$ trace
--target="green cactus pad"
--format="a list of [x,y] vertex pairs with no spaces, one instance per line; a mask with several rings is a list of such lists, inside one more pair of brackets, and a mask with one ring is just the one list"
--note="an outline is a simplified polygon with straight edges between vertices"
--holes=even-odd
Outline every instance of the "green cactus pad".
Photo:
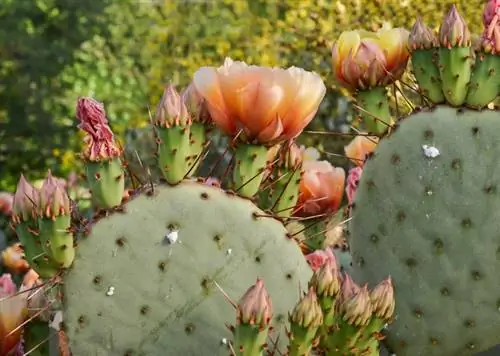
[[456,47],[452,48],[439,48],[439,64],[438,64],[442,86],[443,93],[448,103],[457,107],[463,104],[466,98],[471,75],[471,68],[473,63],[472,56],[472,51],[470,47]]
[[115,158],[105,162],[86,162],[85,166],[87,179],[92,196],[94,206],[101,209],[108,209],[119,205],[123,197],[125,186],[124,172],[120,158]]
[[189,172],[191,152],[190,135],[190,130],[189,126],[173,126],[168,128],[158,127],[156,128],[157,140],[158,144],[157,151],[159,168],[160,168],[166,181],[171,184],[176,184],[182,181]]
[[391,116],[389,108],[389,103],[387,97],[387,92],[385,87],[375,87],[369,90],[360,91],[355,95],[359,106],[364,110],[356,110],[361,118],[368,132],[375,133],[381,133],[387,130],[387,129],[391,123]]
[[415,113],[401,121],[398,128],[388,137],[381,141],[372,158],[366,163],[356,196],[351,225],[350,247],[353,259],[352,275],[358,283],[368,282],[373,286],[388,276],[392,276],[396,297],[395,321],[389,326],[387,343],[398,356],[451,356],[472,355],[500,343],[499,325],[500,321],[500,286],[498,274],[500,267],[500,160],[500,113],[496,111],[477,111],[440,106],[433,109]]
[[[271,218],[258,216],[264,213],[251,202],[213,187],[193,182],[184,182],[175,186],[157,186],[153,195],[144,194],[134,198],[124,206],[123,213],[115,213],[96,222],[89,235],[80,240],[74,265],[65,278],[65,324],[73,354],[81,356],[166,355],[226,355],[230,352],[221,340],[231,340],[231,333],[224,324],[235,324],[236,311],[217,288],[217,284],[235,301],[259,278],[263,278],[270,296],[274,301],[274,338],[280,333],[280,340],[286,341],[284,326],[288,313],[299,299],[299,285],[306,286],[311,272],[298,246],[286,236],[287,232],[280,222]],[[173,243],[171,231],[178,231],[178,240]]]
[[411,55],[411,60],[414,74],[423,95],[434,103],[439,103],[444,102],[444,97],[441,86],[439,70],[437,66],[437,49],[419,49],[413,51]]
[[468,91],[466,102],[471,107],[481,108],[487,105],[495,99],[500,93],[500,55],[494,54],[490,54],[478,53],[476,56],[476,62],[472,73],[471,82]]
[[259,190],[267,163],[268,148],[262,145],[244,144],[239,144],[236,148],[234,157],[235,161],[235,165],[233,173],[234,188],[241,196],[250,198],[257,194]]

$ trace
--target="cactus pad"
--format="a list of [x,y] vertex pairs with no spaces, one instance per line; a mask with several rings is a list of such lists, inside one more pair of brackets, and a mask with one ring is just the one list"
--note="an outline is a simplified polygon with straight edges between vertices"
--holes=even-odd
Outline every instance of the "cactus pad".
[[227,355],[229,351],[222,341],[231,338],[231,332],[224,326],[235,321],[236,312],[218,289],[217,284],[232,298],[238,299],[259,276],[265,281],[270,295],[276,302],[274,315],[275,337],[280,331],[280,339],[286,340],[283,326],[287,319],[287,312],[292,309],[299,297],[299,285],[306,286],[311,272],[297,245],[286,236],[287,232],[281,223],[271,218],[259,216],[264,214],[250,201],[225,192],[220,189],[190,181],[174,186],[156,186],[153,194],[143,193],[125,204],[122,212],[117,212],[99,220],[93,225],[90,233],[79,242],[74,268],[65,277],[65,324],[73,354],[82,356],[91,355]]
[[477,111],[439,106],[433,109],[418,112],[402,120],[397,129],[380,143],[373,156],[366,164],[358,189],[351,226],[350,245],[353,257],[353,276],[359,283],[368,282],[373,285],[390,275],[393,279],[396,296],[395,322],[389,326],[387,343],[398,356],[449,356],[472,355],[500,343],[500,286],[498,274],[500,267],[500,148],[500,115],[498,111]]

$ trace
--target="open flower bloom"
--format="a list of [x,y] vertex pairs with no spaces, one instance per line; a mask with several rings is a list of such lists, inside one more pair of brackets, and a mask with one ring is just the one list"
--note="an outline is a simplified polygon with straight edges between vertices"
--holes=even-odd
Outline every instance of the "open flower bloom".
[[17,274],[23,273],[27,272],[30,268],[28,263],[25,258],[24,251],[20,243],[15,243],[4,250],[1,254],[2,264],[11,272]]
[[24,322],[27,310],[27,302],[26,293],[17,293],[17,288],[13,282],[10,274],[3,274],[0,278],[0,355],[8,355],[17,348],[21,340],[22,330],[19,326]]
[[297,214],[303,216],[311,216],[330,213],[338,210],[343,197],[345,178],[345,172],[343,168],[334,167],[327,161],[303,161],[303,174],[300,185],[300,190],[298,203]]
[[335,77],[340,84],[351,91],[364,90],[379,86],[385,86],[399,79],[405,70],[409,57],[409,53],[407,44],[409,32],[401,28],[389,29],[383,28],[376,32],[362,30],[356,31],[347,31],[342,33],[333,47],[332,52],[332,64]]
[[229,135],[234,137],[239,134],[238,138],[251,142],[257,141],[264,144],[280,142],[298,136],[314,117],[326,92],[326,88],[321,78],[316,73],[293,67],[286,69],[255,66],[226,58],[224,65],[218,68],[210,67],[202,67],[195,73],[193,81],[199,93],[205,98],[209,112],[215,124]]
[[374,136],[367,136],[361,135],[355,137],[348,145],[344,147],[344,150],[347,158],[351,160],[355,164],[360,167],[363,167],[367,156],[372,153],[375,149],[378,143],[378,137]]
[[309,264],[313,271],[315,271],[322,267],[328,260],[330,260],[336,263],[336,259],[331,248],[327,248],[324,250],[317,250],[313,252],[306,255],[305,257],[308,264]]

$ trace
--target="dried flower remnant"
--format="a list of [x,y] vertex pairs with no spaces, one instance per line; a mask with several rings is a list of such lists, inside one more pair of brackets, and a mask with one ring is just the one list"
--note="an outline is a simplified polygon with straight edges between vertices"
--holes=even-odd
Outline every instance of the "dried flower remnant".
[[100,161],[121,156],[121,152],[114,139],[114,135],[110,127],[102,104],[91,98],[79,98],[77,105],[77,118],[81,123],[77,126],[88,134],[84,139],[86,146],[83,153],[84,157],[90,161]]

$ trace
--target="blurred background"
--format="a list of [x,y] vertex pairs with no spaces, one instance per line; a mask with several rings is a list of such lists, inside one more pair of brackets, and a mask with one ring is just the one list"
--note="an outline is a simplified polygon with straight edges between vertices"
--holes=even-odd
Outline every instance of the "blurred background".
[[[49,167],[57,176],[66,177],[71,172],[80,172],[77,157],[81,138],[76,127],[75,106],[78,96],[91,96],[104,103],[112,126],[122,143],[132,150],[146,148],[146,155],[154,152],[147,132],[148,108],[154,109],[165,85],[170,81],[182,88],[188,84],[197,68],[206,65],[220,66],[226,56],[258,65],[297,66],[320,73],[329,89],[318,116],[307,130],[349,131],[350,105],[334,85],[330,67],[330,48],[341,31],[363,28],[375,30],[383,25],[410,28],[419,14],[430,25],[438,25],[451,3],[456,3],[460,12],[468,21],[471,32],[480,33],[484,0],[445,1],[409,0],[321,0],[311,1],[289,0],[85,0],[0,0],[0,190],[13,191],[22,171],[31,181],[42,178]],[[341,135],[331,136],[306,133],[300,138],[304,144],[319,146],[328,152],[339,153],[351,137]],[[335,155],[328,155],[335,165],[346,165],[345,159]]]

